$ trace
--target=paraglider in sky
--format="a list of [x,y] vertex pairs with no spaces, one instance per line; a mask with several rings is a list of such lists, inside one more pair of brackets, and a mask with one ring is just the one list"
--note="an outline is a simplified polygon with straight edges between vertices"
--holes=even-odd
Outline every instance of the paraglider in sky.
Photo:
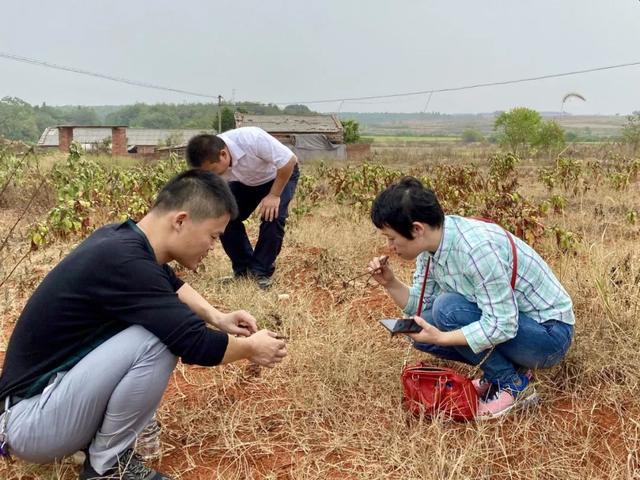
[[565,95],[562,100],[561,109],[561,113],[564,113],[564,105],[567,100],[571,98],[575,98],[579,99],[583,101],[587,101],[586,100],[581,94],[573,92],[570,92]]

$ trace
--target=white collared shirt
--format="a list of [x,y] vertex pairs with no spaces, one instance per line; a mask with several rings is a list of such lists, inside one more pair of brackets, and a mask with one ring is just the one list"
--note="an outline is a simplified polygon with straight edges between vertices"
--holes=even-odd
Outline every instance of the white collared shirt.
[[243,127],[231,130],[218,135],[225,143],[231,155],[231,167],[222,175],[228,182],[237,181],[249,186],[261,185],[275,179],[278,170],[287,164],[294,155],[290,149],[259,127]]

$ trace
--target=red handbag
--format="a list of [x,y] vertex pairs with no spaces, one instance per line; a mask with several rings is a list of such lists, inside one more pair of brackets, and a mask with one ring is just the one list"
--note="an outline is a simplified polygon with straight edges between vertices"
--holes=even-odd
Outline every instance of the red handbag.
[[[475,388],[470,378],[450,368],[428,366],[424,361],[404,366],[401,375],[401,379],[403,387],[403,405],[413,414],[417,416],[433,417],[439,415],[458,421],[470,421],[475,419],[479,399]],[[505,231],[511,246],[513,261],[513,270],[511,280],[511,288],[515,288],[517,269],[517,252],[515,242],[509,233]],[[431,258],[429,258],[427,264],[417,311],[419,316],[422,311],[423,298],[429,271]],[[484,362],[493,349],[491,349],[485,356],[478,366]],[[477,218],[482,221],[489,222],[489,220]]]
[[413,414],[417,416],[423,415],[429,417],[440,415],[458,421],[467,421],[475,419],[478,403],[478,396],[471,379],[449,368],[431,367],[422,362],[417,364],[404,366],[401,377],[404,390],[403,405]]

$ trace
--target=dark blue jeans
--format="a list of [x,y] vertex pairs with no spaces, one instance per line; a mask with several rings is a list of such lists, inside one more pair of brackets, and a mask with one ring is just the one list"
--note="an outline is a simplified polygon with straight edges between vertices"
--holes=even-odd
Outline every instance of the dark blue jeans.
[[272,221],[261,221],[258,239],[254,249],[249,240],[243,223],[254,211],[265,196],[270,192],[273,181],[257,186],[248,186],[238,182],[230,182],[229,186],[238,204],[239,214],[238,218],[230,222],[221,238],[221,242],[225,251],[231,260],[234,274],[238,276],[250,275],[271,277],[275,270],[275,261],[281,249],[285,233],[285,226],[288,215],[288,206],[294,195],[299,177],[299,170],[297,164],[292,174],[281,194],[278,218]]
[[[486,378],[495,383],[514,382],[518,368],[548,368],[560,362],[565,355],[571,343],[573,334],[573,326],[559,321],[551,320],[543,323],[539,323],[520,312],[517,333],[513,339],[497,345],[481,367]],[[461,295],[456,293],[444,293],[437,296],[431,309],[423,312],[422,317],[428,322],[443,331],[452,331],[479,320],[481,316],[481,311],[476,304],[468,301]],[[416,342],[415,348],[432,354],[440,358],[458,361],[476,366],[486,355],[487,351],[476,354],[467,346],[446,347]]]

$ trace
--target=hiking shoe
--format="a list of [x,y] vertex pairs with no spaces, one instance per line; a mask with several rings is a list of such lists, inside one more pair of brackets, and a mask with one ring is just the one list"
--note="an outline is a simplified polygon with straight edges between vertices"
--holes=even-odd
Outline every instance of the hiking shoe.
[[102,474],[97,473],[90,464],[89,456],[86,457],[83,470],[79,475],[79,480],[173,480],[173,479],[145,465],[142,461],[141,457],[130,448],[126,450],[118,457],[117,464]]
[[271,277],[263,276],[257,276],[255,279],[257,284],[260,289],[264,290],[268,290],[272,287],[273,283],[273,281]]
[[523,407],[536,402],[538,397],[532,385],[530,384],[528,376],[524,374],[518,374],[519,379],[518,383],[511,382],[491,384],[484,398],[478,402],[477,419],[489,419],[499,417],[507,413],[516,406]]

